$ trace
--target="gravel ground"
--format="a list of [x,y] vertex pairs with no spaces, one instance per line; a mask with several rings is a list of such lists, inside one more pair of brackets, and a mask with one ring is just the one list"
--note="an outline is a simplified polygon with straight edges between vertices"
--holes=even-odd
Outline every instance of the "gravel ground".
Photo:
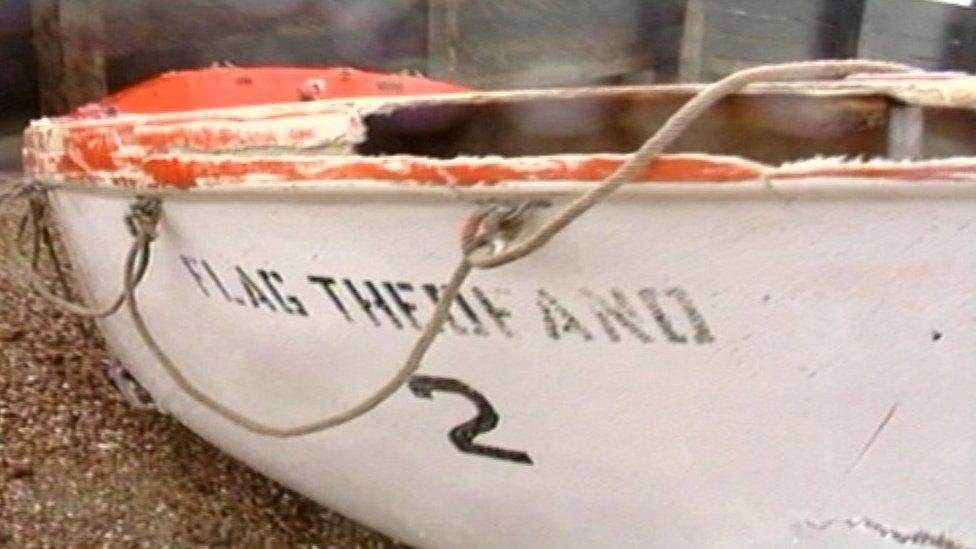
[[[100,339],[83,335],[78,319],[61,313],[28,294],[0,272],[0,547],[124,546],[365,547],[394,547],[394,542],[285,489],[225,455],[166,416],[133,407],[122,398],[106,374],[104,365],[109,357]],[[0,212],[0,224],[10,227],[11,214]]]

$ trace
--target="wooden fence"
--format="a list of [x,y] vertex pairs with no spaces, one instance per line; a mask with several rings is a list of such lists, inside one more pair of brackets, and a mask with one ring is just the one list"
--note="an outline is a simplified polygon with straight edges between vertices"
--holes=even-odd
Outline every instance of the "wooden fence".
[[31,0],[34,43],[39,61],[39,86],[45,113],[60,113],[116,88],[170,69],[207,66],[213,63],[319,65],[345,64],[388,70],[412,70],[485,88],[520,87],[626,81],[712,80],[742,67],[769,62],[817,58],[875,57],[903,61],[932,69],[976,70],[976,10],[931,0],[274,0]]

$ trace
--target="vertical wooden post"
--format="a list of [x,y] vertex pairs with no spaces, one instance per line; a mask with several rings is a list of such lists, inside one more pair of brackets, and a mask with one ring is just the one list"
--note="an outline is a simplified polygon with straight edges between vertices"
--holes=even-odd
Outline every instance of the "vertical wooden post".
[[106,80],[105,47],[105,35],[102,0],[61,0],[61,26],[63,34],[63,49],[65,73],[64,90],[69,106],[73,108],[105,95],[108,91]]
[[679,80],[683,82],[693,82],[700,81],[703,76],[703,65],[705,30],[706,0],[687,0],[680,54],[679,75]]
[[924,153],[924,115],[922,107],[910,105],[892,105],[888,112],[888,129],[887,133],[888,145],[887,157],[894,159],[921,159]]
[[460,39],[459,14],[462,0],[428,0],[428,75],[437,78],[455,78],[458,74],[458,46]]
[[62,94],[61,85],[63,78],[62,43],[59,37],[60,22],[59,22],[60,4],[59,0],[32,0],[31,6],[33,38],[33,43],[38,65],[38,79],[41,109],[43,114],[51,115],[67,112],[67,104]]
[[102,0],[32,0],[32,21],[35,49],[38,60],[41,103],[43,113],[49,115],[61,114],[107,93],[105,55],[105,33],[102,12]]

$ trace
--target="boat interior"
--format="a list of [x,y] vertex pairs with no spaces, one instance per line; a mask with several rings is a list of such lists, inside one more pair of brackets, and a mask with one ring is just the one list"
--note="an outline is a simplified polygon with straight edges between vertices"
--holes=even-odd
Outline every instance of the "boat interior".
[[[885,96],[816,96],[791,94],[736,95],[723,100],[697,121],[669,148],[669,152],[691,152],[742,157],[772,165],[820,156],[904,159],[929,159],[976,155],[976,112],[968,108],[930,108],[905,104]],[[363,155],[407,154],[443,158],[462,156],[530,156],[555,154],[632,153],[690,97],[689,93],[634,93],[598,97],[552,98],[411,107],[367,116],[367,138],[356,150]]]

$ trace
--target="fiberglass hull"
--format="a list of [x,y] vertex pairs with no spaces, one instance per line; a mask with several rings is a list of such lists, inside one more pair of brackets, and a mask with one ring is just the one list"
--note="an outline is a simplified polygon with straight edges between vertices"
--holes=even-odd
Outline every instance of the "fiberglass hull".
[[[435,343],[417,377],[371,413],[329,431],[287,440],[251,434],[196,404],[176,387],[137,335],[127,311],[101,322],[111,349],[167,411],[214,444],[287,486],[408,543],[428,547],[702,547],[863,546],[889,543],[869,524],[911,534],[918,530],[976,541],[976,286],[976,183],[960,181],[797,180],[773,184],[635,185],[610,198],[529,258],[500,269],[473,273],[452,310],[453,322]],[[430,188],[359,180],[168,191],[148,276],[138,290],[143,315],[160,344],[194,384],[237,411],[276,425],[301,423],[337,412],[368,394],[399,368],[458,259],[458,227],[479,199],[547,198],[557,204],[582,190],[586,183],[523,183],[471,189]],[[50,193],[87,297],[101,303],[116,294],[130,237],[122,221],[136,191],[68,186]],[[473,418],[478,427],[460,435],[451,430]]]

